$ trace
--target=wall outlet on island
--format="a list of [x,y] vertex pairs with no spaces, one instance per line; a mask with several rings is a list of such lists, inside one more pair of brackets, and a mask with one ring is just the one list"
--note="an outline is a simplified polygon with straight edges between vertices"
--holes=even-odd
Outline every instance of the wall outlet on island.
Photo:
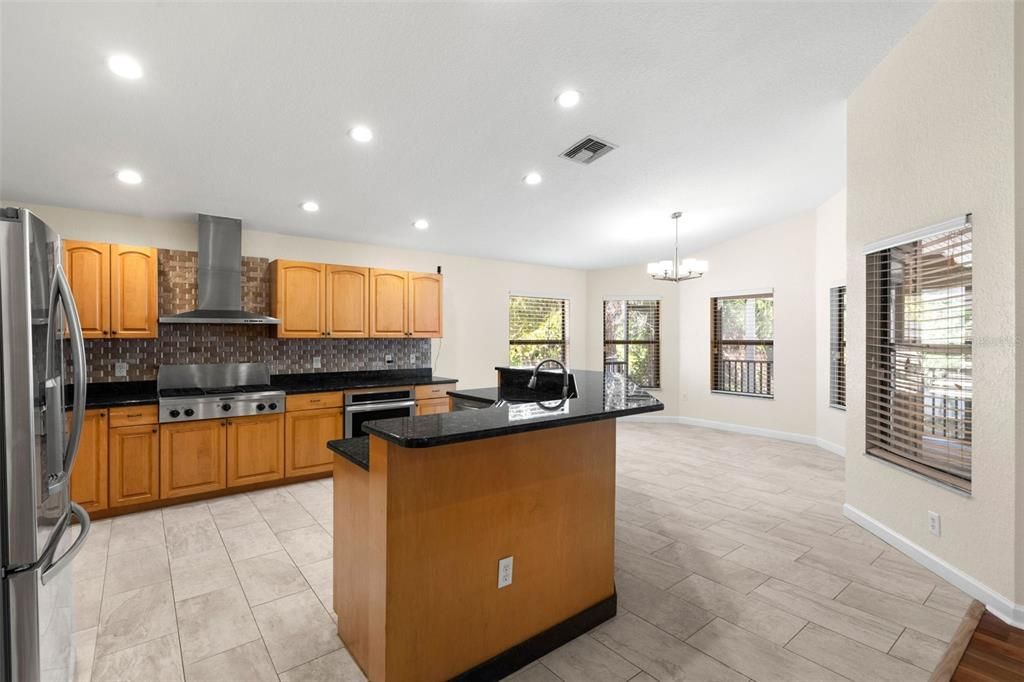
[[513,568],[513,556],[509,556],[499,560],[498,567],[498,588],[500,589],[508,586],[512,584]]
[[318,369],[322,368],[322,361],[320,356],[314,356],[312,360],[312,366],[314,369]]
[[393,354],[387,353],[389,354],[385,354],[385,362],[386,364],[390,364],[394,363],[394,358]]
[[928,527],[930,532],[936,536],[941,536],[941,516],[936,512],[928,511]]
[[115,362],[115,377],[126,377],[128,372],[128,363],[119,361],[120,362]]

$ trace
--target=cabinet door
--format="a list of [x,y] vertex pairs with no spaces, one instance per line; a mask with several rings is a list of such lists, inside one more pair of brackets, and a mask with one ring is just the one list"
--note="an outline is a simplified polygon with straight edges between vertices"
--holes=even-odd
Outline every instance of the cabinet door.
[[149,502],[159,499],[159,428],[155,425],[142,425],[113,428],[109,430],[110,460],[110,507],[116,507]]
[[335,455],[326,446],[327,441],[343,438],[343,417],[340,409],[320,409],[286,413],[286,423],[285,474],[289,476],[331,471]]
[[85,338],[102,338],[109,337],[110,327],[110,245],[102,243],[64,240],[63,265],[72,289]]
[[448,398],[435,398],[437,399],[419,400],[416,404],[417,408],[416,412],[417,416],[446,413],[450,411],[450,404]]
[[352,338],[367,337],[369,333],[369,269],[346,266],[327,265],[325,271],[326,304],[325,325],[326,336],[338,338]]
[[89,512],[101,511],[108,507],[108,441],[107,410],[87,410],[78,453],[75,460],[71,478],[71,498],[80,504]]
[[226,420],[205,420],[185,423],[163,425],[160,429],[160,497],[165,499],[224,489],[225,485],[226,466],[225,455],[226,440],[225,436]]
[[380,270],[370,269],[370,337],[401,337],[408,336],[407,300],[408,296],[408,273],[403,271]]
[[158,257],[156,248],[119,245],[110,245],[110,252],[110,329],[111,335],[120,338],[156,338],[158,334],[158,282],[157,269]]
[[268,415],[234,418],[227,420],[227,485],[231,487],[278,479],[284,477],[285,426],[283,414]]
[[316,263],[276,260],[272,266],[272,314],[282,321],[277,327],[277,337],[282,338],[310,338],[324,336],[324,310],[325,306],[324,289],[324,265]]
[[443,313],[443,280],[441,275],[429,273],[408,273],[408,330],[410,336],[426,338],[438,338],[442,337]]

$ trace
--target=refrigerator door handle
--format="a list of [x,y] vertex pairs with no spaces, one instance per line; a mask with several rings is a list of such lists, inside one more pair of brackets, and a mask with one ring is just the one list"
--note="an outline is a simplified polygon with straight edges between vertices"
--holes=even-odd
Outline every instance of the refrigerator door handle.
[[[76,502],[71,501],[69,510],[60,524],[59,532],[53,533],[48,547],[44,551],[41,560],[45,563],[40,575],[41,583],[45,585],[68,565],[82,548],[91,528],[91,521],[87,512]],[[80,530],[72,545],[55,561],[51,559],[70,524],[70,518],[73,514],[79,520]]]

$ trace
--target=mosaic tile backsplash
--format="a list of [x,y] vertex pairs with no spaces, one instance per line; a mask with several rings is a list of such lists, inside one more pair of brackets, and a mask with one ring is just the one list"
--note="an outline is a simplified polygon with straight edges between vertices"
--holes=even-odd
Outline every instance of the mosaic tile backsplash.
[[[274,339],[272,326],[247,325],[161,324],[158,339],[104,339],[86,340],[89,382],[155,380],[160,364],[248,362],[267,362],[273,373],[329,372],[362,370],[423,368],[431,366],[431,344],[429,339]],[[160,249],[158,266],[160,315],[172,315],[193,309],[196,304],[197,252]],[[269,259],[242,257],[242,307],[255,313],[270,314]],[[128,362],[127,376],[115,377],[115,362]],[[315,357],[321,358],[321,367],[315,369],[312,362]],[[393,363],[386,363],[385,358],[390,353]]]

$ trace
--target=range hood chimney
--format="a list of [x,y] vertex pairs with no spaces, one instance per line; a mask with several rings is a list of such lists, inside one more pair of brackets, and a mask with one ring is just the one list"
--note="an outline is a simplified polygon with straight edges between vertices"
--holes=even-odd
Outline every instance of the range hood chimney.
[[159,319],[159,323],[254,324],[279,324],[279,319],[244,311],[241,306],[241,220],[198,213],[198,306],[196,310],[171,316],[164,316]]

